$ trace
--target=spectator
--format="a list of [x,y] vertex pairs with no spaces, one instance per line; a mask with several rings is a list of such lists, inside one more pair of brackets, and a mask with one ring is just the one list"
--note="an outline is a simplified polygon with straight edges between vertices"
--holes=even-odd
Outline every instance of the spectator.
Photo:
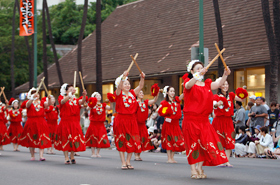
[[253,103],[255,105],[256,105],[255,100],[256,100],[256,96],[254,95],[253,95],[249,97],[249,101]]
[[157,119],[156,123],[157,121],[157,128],[159,132],[161,132],[164,121],[164,117],[160,116],[158,116]]
[[147,120],[146,126],[147,125],[149,127],[154,126],[155,122],[156,118],[157,120],[158,115],[157,111],[156,111],[158,107],[158,105],[156,104],[154,104],[151,110],[151,113],[148,119]]
[[278,123],[279,115],[279,111],[280,110],[276,109],[276,103],[274,102],[272,102],[270,106],[270,109],[268,110],[269,122],[269,131],[271,131],[271,128],[275,128],[277,126],[276,124]]
[[272,151],[274,146],[273,140],[271,136],[268,133],[268,128],[264,126],[260,128],[261,138],[259,141],[255,141],[258,157],[262,158],[267,156],[263,154],[265,154],[265,150],[266,148],[266,152],[268,150]]
[[273,148],[273,150],[265,149],[265,152],[268,157],[274,159],[280,159],[280,137],[279,135],[276,139],[275,133],[275,129],[272,129],[272,133],[271,131],[272,134],[273,142],[277,143],[276,148]]
[[248,137],[246,133],[245,132],[245,126],[241,126],[240,128],[239,126],[239,137],[236,139],[235,144],[235,153],[236,157],[243,157],[247,154],[246,149],[246,145]]
[[213,121],[213,114],[211,114],[213,113],[209,114],[209,121],[211,125]]
[[264,126],[264,120],[266,116],[267,118],[267,112],[266,108],[262,105],[261,104],[261,97],[257,97],[256,100],[256,105],[253,106],[249,112],[249,117],[251,117],[251,121],[253,122],[252,125],[254,127],[258,125],[263,126]]
[[252,134],[252,135],[256,134],[254,132],[254,128],[253,123],[251,119],[251,117],[249,117],[249,113],[251,109],[254,105],[252,102],[248,102],[247,107],[248,112],[245,112],[245,117],[247,113],[248,119],[246,122],[246,126],[248,126],[249,127]]
[[88,111],[86,110],[85,110],[82,115],[82,117],[84,120],[84,127],[83,132],[84,130],[84,136],[86,133],[90,123]]
[[256,158],[256,151],[257,153],[256,148],[255,141],[260,140],[261,136],[260,131],[261,126],[259,125],[257,125],[254,130],[255,134],[251,134],[250,132],[246,132],[249,137],[248,139],[249,143],[247,151],[249,159],[250,158]]
[[[264,97],[261,97],[261,99],[262,103],[261,103],[267,110],[268,111],[270,109],[268,105],[267,105]],[[264,121],[265,122],[265,126],[268,126],[269,124],[269,117],[267,116]]]
[[235,124],[235,128],[237,126],[242,127],[240,126],[245,126],[245,110],[242,105],[242,102],[236,101],[235,106],[237,110],[235,113],[235,121],[232,122]]

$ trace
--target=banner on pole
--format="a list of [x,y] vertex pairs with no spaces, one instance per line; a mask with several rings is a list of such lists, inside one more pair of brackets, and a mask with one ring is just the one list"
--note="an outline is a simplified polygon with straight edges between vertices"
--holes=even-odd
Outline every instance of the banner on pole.
[[20,0],[20,36],[29,36],[33,34],[34,32],[34,0]]

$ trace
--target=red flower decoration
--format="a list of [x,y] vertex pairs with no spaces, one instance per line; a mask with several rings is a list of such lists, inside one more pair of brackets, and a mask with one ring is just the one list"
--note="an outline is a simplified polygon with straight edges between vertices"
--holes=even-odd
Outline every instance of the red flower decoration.
[[185,73],[187,74],[184,74],[182,78],[183,80],[184,82],[186,78],[187,80],[189,73]]
[[219,97],[219,101],[222,101],[223,103],[223,105],[225,109],[229,107],[229,105],[227,99],[224,97]]
[[159,92],[160,89],[157,83],[155,84],[151,87],[151,92],[152,96],[157,96]]
[[116,102],[116,98],[115,94],[109,93],[107,93],[107,98],[108,98],[110,102]]
[[[89,98],[88,100],[88,96],[86,96],[86,98],[85,102],[88,102]],[[83,96],[81,96],[80,98],[79,96],[79,100],[82,100]]]
[[91,108],[95,107],[97,103],[97,98],[96,97],[92,97],[88,99],[90,100],[89,101],[88,106]]
[[244,99],[248,97],[248,93],[245,89],[241,88],[237,88],[235,92],[238,97],[242,99]]
[[9,105],[13,104],[12,103],[15,99],[16,98],[11,98],[9,101]]
[[158,111],[159,115],[163,117],[167,117],[173,114],[173,112],[169,103],[165,101],[162,103],[161,102],[161,106]]
[[177,95],[175,98],[175,101],[178,103],[182,102],[181,101]]
[[27,100],[25,101],[21,104],[21,108],[24,109],[26,108],[26,103],[29,101]]

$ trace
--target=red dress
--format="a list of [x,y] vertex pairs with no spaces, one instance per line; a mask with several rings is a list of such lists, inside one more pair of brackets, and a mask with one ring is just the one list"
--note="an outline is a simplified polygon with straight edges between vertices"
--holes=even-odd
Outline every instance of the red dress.
[[143,102],[138,101],[138,107],[136,115],[138,126],[140,139],[141,143],[141,147],[142,151],[150,150],[154,149],[154,147],[152,143],[150,138],[149,137],[148,131],[146,125],[146,121],[148,117],[148,101],[150,100],[146,100]]
[[90,114],[90,125],[88,128],[85,136],[86,146],[92,147],[103,148],[108,148],[110,147],[110,143],[108,139],[106,128],[105,129],[104,123],[106,119],[106,103],[102,103],[101,106],[96,105],[95,107],[91,109]]
[[165,100],[161,101],[161,106],[168,103],[171,109],[172,110],[171,115],[167,116],[161,114],[161,111],[159,111],[159,115],[165,117],[165,120],[162,127],[161,138],[162,136],[162,148],[166,150],[170,150],[174,152],[180,152],[185,151],[184,140],[182,132],[179,125],[179,120],[182,116],[180,103],[174,100],[172,103]]
[[6,121],[7,122],[5,114],[6,114],[5,106],[0,106],[0,146],[2,145],[6,145],[10,143],[10,137],[9,137],[6,125]]
[[41,102],[38,104],[32,103],[28,109],[27,107],[27,120],[24,127],[23,131],[19,139],[19,144],[25,147],[39,148],[42,149],[51,147],[51,141],[49,137],[49,131],[47,123],[44,117],[45,114],[43,101],[39,101]]
[[11,119],[10,121],[10,125],[8,131],[10,138],[12,143],[19,143],[19,139],[23,131],[23,128],[21,124],[22,118],[22,110],[21,108],[18,110],[11,110],[8,112]]
[[47,123],[48,123],[49,132],[50,132],[49,136],[51,140],[52,144],[54,144],[55,136],[58,123],[57,124],[58,116],[58,112],[56,107],[51,105],[48,109],[45,109]]
[[131,153],[133,152],[137,153],[141,153],[141,146],[139,133],[138,126],[136,118],[136,113],[138,105],[134,91],[135,90],[130,90],[129,93],[128,97],[122,92],[118,95],[116,95],[116,112],[118,113],[114,120],[113,128],[115,137],[115,143],[118,150],[118,151],[123,152]]
[[[227,99],[229,107],[227,108],[222,108],[222,109],[218,107],[216,108],[214,108],[215,117],[213,120],[212,124],[217,133],[222,144],[224,148],[229,149],[234,149],[235,147],[235,133],[232,118],[234,111],[233,102],[235,98],[235,94],[232,92],[228,95]],[[219,101],[219,96],[225,97],[222,95],[214,95],[214,101]]]
[[56,150],[67,151],[75,151],[73,152],[85,151],[86,149],[84,138],[80,124],[79,116],[81,107],[79,104],[78,99],[74,98],[73,100],[69,99],[66,103],[62,104],[61,105],[61,101],[65,98],[64,97],[60,95],[58,99],[59,104],[61,121],[57,127],[54,145]]
[[[185,141],[186,153],[188,159],[189,165],[204,161],[203,166],[214,166],[228,162],[227,158],[222,145],[216,132],[212,125],[210,124],[208,116],[212,113],[213,107],[213,94],[211,90],[211,79],[207,79],[204,86],[195,85],[190,89],[184,88],[184,107],[183,132]],[[187,78],[184,82],[184,86],[191,79]]]

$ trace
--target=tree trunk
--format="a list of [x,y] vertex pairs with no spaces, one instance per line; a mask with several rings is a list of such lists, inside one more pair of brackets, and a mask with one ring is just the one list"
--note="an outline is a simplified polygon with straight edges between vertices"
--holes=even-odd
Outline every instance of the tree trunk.
[[[221,19],[219,7],[219,3],[218,0],[213,0],[214,12],[215,13],[216,25],[218,36],[219,47],[221,51],[223,48],[223,33]],[[219,77],[223,76],[224,71],[224,67],[220,57],[218,59],[218,75]]]
[[[78,41],[78,47],[77,58],[78,72],[79,70],[82,74],[83,77],[82,64],[82,42],[84,34],[85,27],[87,18],[88,0],[84,0],[84,7],[83,14],[82,23],[80,31],[80,33]],[[80,93],[81,95],[82,89],[82,85],[80,77],[79,79],[80,79],[79,83]]]
[[11,68],[11,93],[12,97],[15,97],[15,83],[14,66],[14,61],[15,45],[15,21],[16,11],[18,10],[16,10],[18,2],[18,0],[15,0],[15,2],[13,12],[12,29],[12,39],[11,56],[11,64],[10,62]]
[[[46,8],[45,7],[46,3],[43,3],[42,16],[43,21],[42,19],[43,38],[43,58],[44,74],[44,78],[45,76],[44,82],[47,88],[48,88],[48,69],[47,52],[47,45],[46,36],[47,38],[46,33],[46,27],[45,10]],[[46,96],[47,94],[49,92],[46,92]]]
[[276,45],[273,30],[270,15],[269,5],[269,1],[267,0],[261,0],[263,17],[265,26],[268,43],[269,50],[270,54],[270,61],[271,59],[270,66],[270,87],[269,91],[270,97],[270,102],[274,101],[277,102],[278,82],[278,62]]
[[53,52],[56,65],[59,81],[59,82],[62,87],[63,83],[63,80],[61,71],[60,66],[58,59],[56,50],[55,45],[53,39],[52,31],[51,26],[51,22],[50,18],[49,13],[47,2],[47,0],[43,0],[44,5],[45,3],[45,8],[47,17],[48,25],[49,37],[51,44],[51,45]]
[[96,88],[97,92],[99,92],[102,96],[102,63],[101,40],[101,2],[102,1],[98,0],[96,2]]

